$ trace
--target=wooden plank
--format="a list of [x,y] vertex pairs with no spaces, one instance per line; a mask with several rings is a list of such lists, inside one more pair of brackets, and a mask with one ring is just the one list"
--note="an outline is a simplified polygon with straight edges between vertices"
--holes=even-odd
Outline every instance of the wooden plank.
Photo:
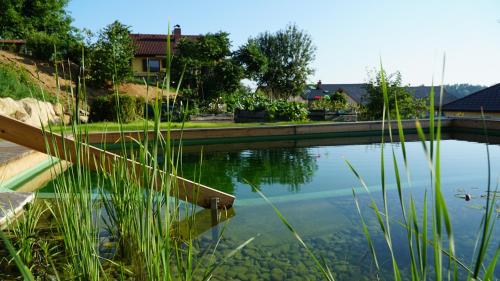
[[32,202],[35,198],[34,193],[16,192],[2,192],[0,195],[0,229],[3,224],[7,224],[11,221],[18,215],[21,213],[25,205]]
[[[110,152],[95,147],[84,143],[77,143],[72,139],[53,133],[45,132],[41,129],[2,115],[0,115],[0,138],[13,142],[18,144],[59,158],[71,162],[77,158],[77,153],[81,152],[81,164],[85,165],[92,170],[104,170],[108,172],[112,170],[115,163],[119,160],[125,161],[131,170],[135,172],[135,175],[143,175],[144,172],[152,173],[152,168]],[[177,197],[182,200],[193,203],[205,208],[210,208],[210,198],[216,197],[219,198],[219,208],[229,208],[234,204],[235,197],[231,195],[181,177],[170,174],[169,176],[177,181],[178,187],[171,195]],[[161,188],[162,183],[156,180],[155,189]]]

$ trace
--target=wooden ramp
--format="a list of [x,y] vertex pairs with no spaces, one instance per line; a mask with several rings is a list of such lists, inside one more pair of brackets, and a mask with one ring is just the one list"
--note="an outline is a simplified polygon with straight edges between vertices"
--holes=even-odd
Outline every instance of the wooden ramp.
[[[85,143],[77,143],[72,139],[56,134],[44,131],[41,129],[2,115],[0,115],[0,138],[59,158],[73,163],[73,159],[80,159],[82,163],[92,170],[100,170],[111,171],[116,160],[124,160],[131,170],[135,171],[135,175],[141,175],[145,172],[151,172],[152,168],[110,152],[95,147]],[[182,200],[198,205],[205,208],[210,208],[212,199],[218,199],[218,208],[229,208],[234,204],[235,197],[231,195],[181,177],[170,174],[171,178],[177,180],[178,188],[171,195],[177,197]],[[160,188],[162,183],[157,181],[156,188]],[[77,157],[78,151],[84,156]]]
[[11,221],[21,213],[25,205],[32,202],[35,198],[34,193],[14,192],[0,192],[0,230],[2,227],[2,225],[7,224]]

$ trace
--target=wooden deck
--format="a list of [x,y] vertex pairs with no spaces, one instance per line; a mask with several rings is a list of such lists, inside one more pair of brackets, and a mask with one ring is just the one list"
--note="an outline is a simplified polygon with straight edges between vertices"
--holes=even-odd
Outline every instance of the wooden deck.
[[[60,135],[42,131],[41,129],[24,123],[6,116],[0,115],[0,138],[4,139],[46,154],[60,158],[69,162],[79,161],[92,170],[106,171],[108,172],[112,170],[117,161],[123,161],[134,173],[137,180],[141,182],[141,176],[145,173],[153,173],[152,167],[146,166],[113,153],[105,151],[85,143],[75,142],[75,140]],[[231,195],[206,186],[172,174],[164,174],[160,171],[160,178],[167,178],[176,181],[178,188],[173,189],[171,195],[185,201],[190,202],[205,208],[210,208],[212,198],[218,198],[218,208],[229,208],[234,204],[235,197]],[[156,180],[154,188],[160,189],[164,183],[160,180]]]
[[13,219],[19,215],[23,210],[24,206],[34,201],[35,197],[34,193],[14,192],[2,192],[0,195],[0,228]]

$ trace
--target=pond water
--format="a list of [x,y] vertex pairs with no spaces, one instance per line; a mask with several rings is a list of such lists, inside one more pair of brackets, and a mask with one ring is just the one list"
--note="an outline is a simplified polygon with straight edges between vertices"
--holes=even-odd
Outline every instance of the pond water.
[[[381,206],[381,147],[376,138],[344,139],[339,140],[297,141],[286,141],[262,143],[220,144],[201,146],[185,146],[183,150],[182,173],[185,178],[198,178],[202,184],[233,194],[237,197],[230,219],[212,228],[205,223],[196,242],[202,250],[216,245],[218,236],[223,230],[223,237],[216,250],[216,256],[222,258],[246,241],[253,238],[249,244],[215,271],[213,280],[323,280],[312,260],[275,213],[271,206],[254,191],[256,187],[274,203],[316,255],[323,258],[339,280],[376,280],[376,272],[362,228],[360,218],[355,206],[352,189],[356,190],[363,215],[372,234],[382,272],[378,274],[382,280],[392,280],[392,269],[389,255],[367,195],[345,161],[349,161],[364,179],[377,203]],[[442,188],[452,220],[456,244],[457,257],[466,264],[470,264],[476,239],[484,209],[488,178],[486,145],[478,142],[448,139],[441,142],[441,178]],[[394,251],[403,275],[410,279],[406,232],[398,223],[402,219],[395,182],[391,148],[396,152],[404,188],[403,193],[407,204],[410,194],[415,200],[420,215],[425,192],[432,193],[428,164],[421,142],[409,141],[406,145],[409,167],[409,175],[405,173],[400,144],[385,144],[385,170],[389,212],[392,223],[392,234]],[[493,190],[497,185],[500,174],[500,145],[490,145],[491,161],[491,179]],[[496,223],[490,249],[500,244],[500,224]],[[199,210],[199,221],[210,219],[210,210]],[[50,184],[39,193],[42,198],[53,190]],[[463,197],[466,193],[472,195],[472,200],[466,202]],[[496,205],[495,220],[499,217],[500,205]],[[496,276],[500,278],[500,269],[496,268]],[[465,277],[461,270],[461,280]]]
[[[203,153],[200,182],[235,195],[237,199],[234,208],[235,215],[226,223],[224,237],[219,248],[220,255],[226,254],[249,238],[256,238],[240,253],[215,272],[216,280],[321,280],[312,261],[269,205],[253,190],[258,187],[279,209],[317,256],[322,256],[341,280],[374,280],[375,268],[362,230],[360,218],[354,203],[352,188],[358,193],[362,211],[374,236],[375,247],[384,270],[381,275],[391,280],[390,257],[377,225],[373,211],[369,206],[368,196],[362,191],[359,181],[349,169],[344,160],[350,161],[367,183],[377,203],[381,206],[380,167],[381,145],[376,144],[294,147],[294,146],[252,149],[232,148],[205,148]],[[488,179],[486,146],[482,143],[454,140],[443,140],[441,144],[441,183],[453,224],[458,258],[469,265],[483,212]],[[393,145],[397,155],[404,185],[404,195],[407,199],[410,194],[414,197],[420,214],[425,191],[431,193],[430,173],[421,142],[407,142],[406,146],[409,164],[410,184],[404,171],[400,144]],[[394,249],[404,275],[410,277],[406,233],[397,222],[401,217],[389,143],[385,150],[386,167],[385,171],[388,193],[389,211],[392,221]],[[192,178],[200,162],[201,153],[191,152],[183,155],[183,171],[185,177]],[[500,173],[500,145],[490,145],[492,187],[496,187]],[[213,243],[213,230],[202,234],[200,240],[201,245]],[[491,244],[495,248],[500,242],[500,238],[497,234]],[[472,200],[466,202],[463,197],[466,193],[472,195]],[[190,151],[196,151],[200,147],[191,147]],[[500,229],[500,224],[496,224],[496,234]],[[500,276],[498,267],[495,275]]]

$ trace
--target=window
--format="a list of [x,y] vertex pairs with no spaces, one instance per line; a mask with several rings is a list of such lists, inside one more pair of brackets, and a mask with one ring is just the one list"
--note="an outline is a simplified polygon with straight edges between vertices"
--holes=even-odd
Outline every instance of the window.
[[160,70],[160,60],[158,59],[143,59],[143,71],[148,72],[146,71],[153,72],[159,72]]

